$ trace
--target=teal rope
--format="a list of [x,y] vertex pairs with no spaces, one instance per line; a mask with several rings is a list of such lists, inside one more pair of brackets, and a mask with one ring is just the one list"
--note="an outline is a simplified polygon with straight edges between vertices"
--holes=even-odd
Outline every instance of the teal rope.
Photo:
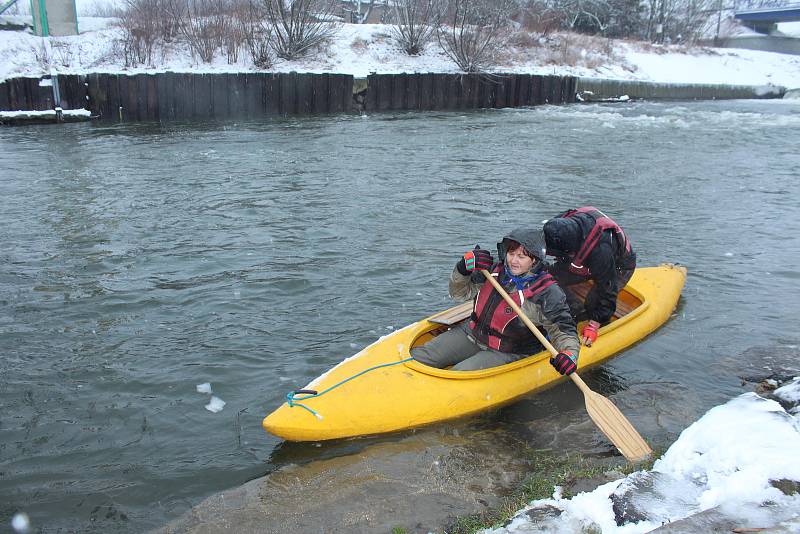
[[375,366],[366,369],[320,392],[303,396],[296,399],[295,397],[296,391],[292,391],[287,394],[287,402],[290,407],[297,406],[303,408],[311,413],[321,421],[324,417],[311,408],[297,401],[303,401],[315,397],[319,397],[351,380],[352,380],[366,373],[377,369],[405,363],[414,359],[410,357],[399,361]]

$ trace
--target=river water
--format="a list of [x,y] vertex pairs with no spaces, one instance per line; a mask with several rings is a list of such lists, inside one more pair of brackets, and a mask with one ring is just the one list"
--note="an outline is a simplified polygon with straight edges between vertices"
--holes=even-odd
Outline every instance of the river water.
[[[630,235],[642,266],[674,261],[688,266],[688,281],[674,318],[659,331],[587,377],[601,392],[611,395],[652,445],[666,446],[702,412],[740,392],[741,366],[750,356],[789,353],[797,347],[800,205],[796,184],[800,175],[800,103],[771,101],[600,104],[459,113],[404,113],[224,123],[36,126],[0,129],[0,521],[4,526],[19,509],[29,514],[34,528],[137,532],[165,524],[205,497],[293,463],[335,457],[373,441],[355,440],[330,444],[287,444],[263,432],[259,423],[286,395],[384,334],[448,306],[446,279],[459,254],[476,244],[491,248],[503,233],[519,225],[535,224],[568,207],[594,204],[615,218]],[[575,391],[564,384],[542,401],[527,399],[483,418],[502,432],[526,436],[534,446],[554,446],[535,420],[554,415],[565,421],[585,415]],[[610,452],[609,445],[590,431],[589,443],[560,440],[555,445],[598,455]],[[226,404],[220,413],[205,409],[211,397],[195,388],[206,381]]]

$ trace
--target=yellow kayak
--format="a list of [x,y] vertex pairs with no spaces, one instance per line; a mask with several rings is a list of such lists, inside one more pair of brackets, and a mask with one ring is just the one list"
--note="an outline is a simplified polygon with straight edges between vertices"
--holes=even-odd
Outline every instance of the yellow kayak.
[[[477,371],[453,371],[428,367],[411,359],[409,352],[412,347],[423,344],[468,316],[472,308],[471,301],[412,324],[383,337],[314,380],[301,391],[290,393],[287,402],[263,419],[262,425],[266,431],[289,441],[314,441],[384,433],[412,428],[477,413],[509,403],[523,396],[549,387],[563,379],[549,363],[550,354],[545,351],[505,365]],[[615,320],[600,329],[598,339],[592,347],[582,347],[579,359],[579,370],[598,364],[645,337],[666,322],[677,304],[686,276],[685,267],[663,264],[658,267],[638,268],[619,297]]]

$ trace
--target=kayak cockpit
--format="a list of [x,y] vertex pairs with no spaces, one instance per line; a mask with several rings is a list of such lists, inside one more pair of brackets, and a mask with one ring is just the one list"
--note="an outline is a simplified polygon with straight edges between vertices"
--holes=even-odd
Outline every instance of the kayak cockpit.
[[[472,371],[455,371],[430,367],[413,360],[405,362],[406,366],[418,372],[441,377],[466,379],[479,378],[507,372],[516,368],[534,364],[550,356],[545,350],[528,357],[500,366]],[[421,331],[413,340],[409,348],[417,347],[428,342],[438,335],[468,319],[472,311],[473,302],[466,302],[429,318],[427,322],[428,326]],[[621,326],[644,312],[647,306],[644,296],[638,293],[632,288],[626,287],[618,294],[616,311],[610,323],[600,328],[600,336]],[[591,288],[591,281],[574,285],[569,287],[579,298],[584,299]],[[579,332],[582,327],[582,323],[578,325]]]

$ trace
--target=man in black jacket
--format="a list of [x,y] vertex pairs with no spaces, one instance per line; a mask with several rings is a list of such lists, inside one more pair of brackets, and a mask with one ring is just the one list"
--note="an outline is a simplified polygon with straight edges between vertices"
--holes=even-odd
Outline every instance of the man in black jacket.
[[[618,293],[627,283],[636,268],[636,256],[626,235],[612,219],[594,207],[589,206],[566,211],[547,221],[543,227],[548,255],[556,257],[556,262],[548,270],[566,292],[573,316],[578,321],[588,318],[588,322],[581,332],[581,341],[588,346],[595,342],[600,326],[610,321],[615,311]],[[586,280],[594,280],[594,285],[587,295],[585,302],[581,302],[567,287]]]

